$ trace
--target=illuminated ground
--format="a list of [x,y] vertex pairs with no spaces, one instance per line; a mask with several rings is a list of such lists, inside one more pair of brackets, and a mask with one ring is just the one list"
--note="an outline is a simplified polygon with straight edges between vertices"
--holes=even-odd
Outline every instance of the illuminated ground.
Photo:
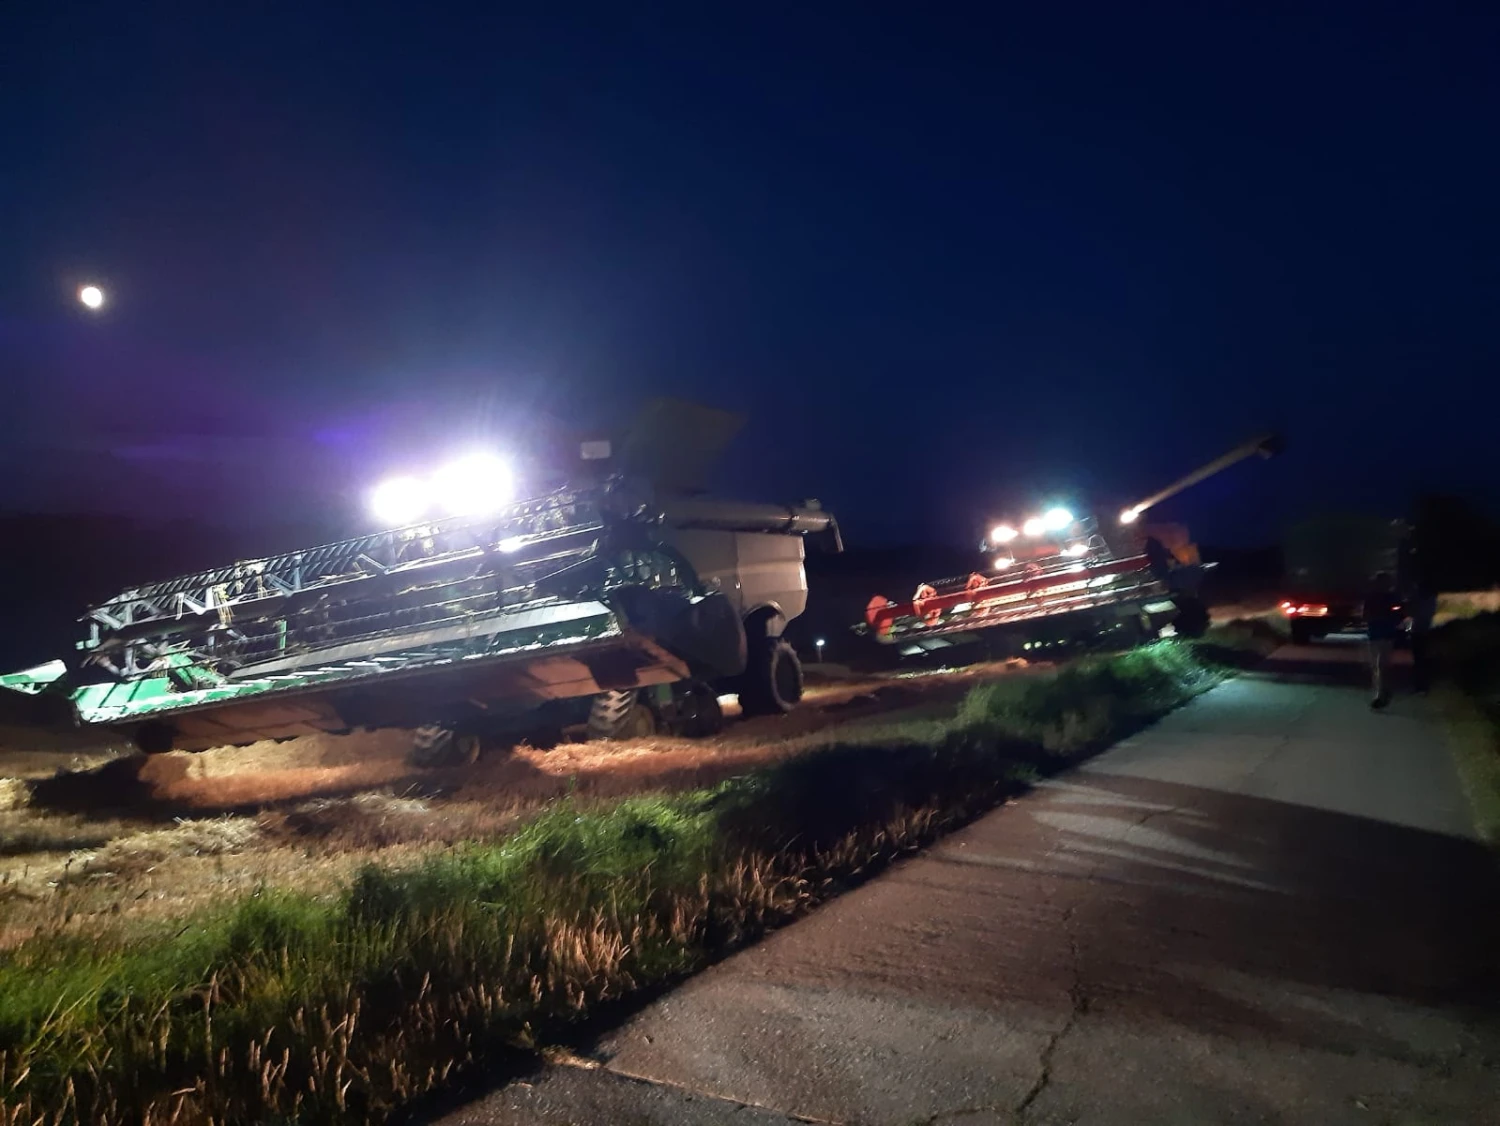
[[574,1066],[553,1067],[442,1120],[445,1126],[587,1122],[1087,1123],[1472,1123],[1500,1121],[1500,1036],[1495,999],[1497,877],[1492,858],[1476,843],[1440,731],[1425,701],[1401,696],[1384,715],[1368,710],[1356,648],[1284,649],[1265,671],[1230,682],[1070,775],[1060,778],[674,991],[580,1051]]
[[877,739],[941,722],[974,683],[1019,672],[1013,665],[985,665],[920,676],[861,677],[815,668],[804,705],[788,717],[732,719],[722,736],[708,741],[664,738],[626,742],[569,742],[551,749],[495,749],[469,768],[415,769],[408,760],[411,732],[386,730],[150,757],[134,756],[123,745],[15,728],[0,729],[0,949],[44,928],[77,929],[180,913],[263,885],[332,892],[365,862],[404,866],[459,841],[504,835],[524,816],[569,793],[583,799],[700,786],[794,755],[837,737]]

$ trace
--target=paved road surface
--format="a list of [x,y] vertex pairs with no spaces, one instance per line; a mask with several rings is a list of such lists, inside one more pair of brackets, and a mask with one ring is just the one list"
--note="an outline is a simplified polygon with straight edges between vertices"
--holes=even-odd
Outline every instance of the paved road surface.
[[1053,1123],[1500,1123],[1500,1027],[1491,971],[1499,956],[1495,866],[1475,841],[1440,732],[1424,701],[1401,697],[1387,714],[1370,713],[1362,690],[1340,679],[1354,653],[1286,650],[1266,670],[1228,683],[1085,766],[982,820],[648,1006],[593,1048],[600,1069],[553,1068],[450,1115],[444,1125],[598,1123]]

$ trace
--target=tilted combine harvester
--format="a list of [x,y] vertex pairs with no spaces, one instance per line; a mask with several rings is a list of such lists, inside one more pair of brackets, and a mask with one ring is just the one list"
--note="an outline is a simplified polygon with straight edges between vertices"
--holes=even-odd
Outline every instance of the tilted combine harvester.
[[732,503],[654,493],[622,476],[600,474],[593,485],[558,489],[481,514],[415,521],[360,537],[128,589],[89,610],[79,659],[0,677],[0,686],[35,695],[67,693],[80,723],[127,728],[143,750],[194,749],[360,727],[415,727],[419,760],[472,759],[488,735],[582,722],[598,737],[641,735],[660,728],[691,735],[718,730],[720,692],[736,692],[747,714],[789,710],[801,697],[802,677],[796,654],[781,636],[785,624],[805,609],[804,537],[840,550],[837,524],[813,502],[800,507]]
[[1273,456],[1283,446],[1278,436],[1268,434],[1239,446],[1119,513],[1114,527],[1102,531],[1096,517],[1079,518],[1065,508],[1053,508],[1021,522],[996,524],[983,546],[991,561],[987,572],[921,583],[908,601],[896,602],[878,594],[870,601],[861,630],[883,644],[899,645],[908,656],[938,649],[994,631],[1035,632],[1042,626],[1079,638],[1126,631],[1129,637],[1155,636],[1170,624],[1179,635],[1196,636],[1206,628],[1209,616],[1198,594],[1204,568],[1184,528],[1173,525],[1150,525],[1141,519],[1150,508],[1248,456]]

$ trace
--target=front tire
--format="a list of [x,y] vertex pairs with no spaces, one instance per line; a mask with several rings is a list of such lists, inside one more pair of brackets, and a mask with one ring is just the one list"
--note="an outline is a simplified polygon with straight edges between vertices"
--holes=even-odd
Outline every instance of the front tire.
[[587,726],[589,739],[623,740],[647,738],[656,732],[656,718],[648,705],[643,701],[639,689],[600,692],[592,698]]
[[724,717],[715,691],[707,684],[701,681],[691,681],[683,688],[681,696],[676,702],[675,733],[687,738],[709,738],[720,734],[724,727]]
[[747,716],[787,714],[802,699],[804,688],[803,672],[800,660],[792,646],[782,638],[767,638],[751,650],[749,666],[741,679],[739,696],[742,713]]

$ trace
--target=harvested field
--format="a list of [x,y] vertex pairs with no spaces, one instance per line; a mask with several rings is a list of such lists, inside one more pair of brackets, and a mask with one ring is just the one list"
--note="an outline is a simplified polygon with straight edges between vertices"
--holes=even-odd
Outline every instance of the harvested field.
[[368,861],[399,869],[463,841],[494,839],[559,798],[605,799],[636,793],[695,789],[797,755],[836,738],[876,742],[913,733],[950,717],[969,687],[1023,670],[1022,662],[916,674],[859,677],[836,667],[812,668],[803,707],[786,717],[743,719],[733,716],[724,734],[708,741],[661,737],[631,742],[568,742],[547,750],[523,746],[489,751],[472,767],[421,770],[407,762],[410,732],[385,730],[144,757],[75,733],[53,735],[12,727],[0,733],[0,948],[47,929],[74,932],[104,923],[163,918],[263,886],[331,894]]

